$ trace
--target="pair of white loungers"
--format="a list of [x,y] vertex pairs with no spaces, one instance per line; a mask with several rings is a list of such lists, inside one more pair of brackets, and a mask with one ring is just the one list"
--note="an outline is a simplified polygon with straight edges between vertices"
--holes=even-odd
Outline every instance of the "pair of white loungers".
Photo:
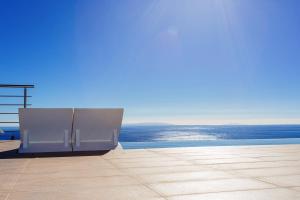
[[20,153],[56,152],[87,151],[109,150],[117,147],[118,141],[123,115],[123,109],[97,109],[49,108],[19,108],[19,116],[21,139],[21,144],[19,150]]

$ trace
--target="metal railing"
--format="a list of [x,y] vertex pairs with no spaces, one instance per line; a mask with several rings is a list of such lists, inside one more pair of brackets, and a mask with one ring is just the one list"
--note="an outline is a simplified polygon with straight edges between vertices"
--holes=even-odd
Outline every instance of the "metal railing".
[[[1,107],[11,106],[19,108],[20,107],[26,108],[29,106],[31,106],[31,104],[28,104],[28,98],[33,97],[29,95],[27,90],[30,88],[34,88],[34,85],[25,85],[7,84],[0,84],[0,89],[4,88],[17,89],[23,89],[23,93],[22,95],[18,94],[14,95],[6,94],[0,94],[0,98],[3,99],[20,98],[22,99],[22,103],[0,103],[0,115],[18,115],[18,112],[1,112]],[[0,124],[7,124],[16,123],[14,124],[20,123],[17,121],[0,121]]]

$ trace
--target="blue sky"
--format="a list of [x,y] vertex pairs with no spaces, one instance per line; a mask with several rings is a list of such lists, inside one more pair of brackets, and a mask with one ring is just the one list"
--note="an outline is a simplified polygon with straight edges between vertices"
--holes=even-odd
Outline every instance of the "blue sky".
[[166,0],[131,0],[113,1],[98,0],[78,1],[38,0],[32,1],[0,0],[0,75],[2,83],[33,83],[37,86],[32,92],[33,96],[32,101],[34,107],[125,107],[124,123],[146,122],[163,122],[181,124],[229,124],[300,123],[300,12],[300,2],[296,0]]

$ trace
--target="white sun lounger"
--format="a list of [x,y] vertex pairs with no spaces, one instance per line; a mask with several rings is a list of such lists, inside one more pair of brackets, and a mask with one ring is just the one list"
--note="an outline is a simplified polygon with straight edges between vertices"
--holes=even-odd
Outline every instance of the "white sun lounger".
[[116,148],[118,144],[118,139],[120,131],[123,115],[123,109],[76,109],[75,107],[74,112],[72,142],[73,147],[73,151],[89,151],[106,150],[110,150]]
[[72,151],[71,140],[72,125],[73,115],[73,109],[71,108],[62,109],[50,108],[19,108],[19,117],[21,140],[21,144],[19,150],[20,153],[52,152],[59,152]]

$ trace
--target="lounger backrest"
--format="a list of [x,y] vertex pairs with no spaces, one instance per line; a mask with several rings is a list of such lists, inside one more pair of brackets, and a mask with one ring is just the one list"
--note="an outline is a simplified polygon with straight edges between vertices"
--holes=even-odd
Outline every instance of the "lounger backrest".
[[19,116],[21,139],[22,143],[25,148],[31,144],[45,143],[45,148],[47,148],[47,144],[61,144],[66,147],[70,145],[71,139],[72,124],[73,114],[73,109],[71,108],[62,109],[46,108],[32,108],[28,109],[20,108],[19,111]]
[[[74,111],[73,134],[72,133],[73,141],[73,147],[77,147],[80,148],[80,143],[88,145],[88,143],[94,143],[89,147],[94,148],[97,141],[101,146],[101,143],[110,143],[114,146],[118,145],[117,144],[123,116],[123,109],[80,109],[75,108]],[[87,145],[85,150],[89,150]]]

